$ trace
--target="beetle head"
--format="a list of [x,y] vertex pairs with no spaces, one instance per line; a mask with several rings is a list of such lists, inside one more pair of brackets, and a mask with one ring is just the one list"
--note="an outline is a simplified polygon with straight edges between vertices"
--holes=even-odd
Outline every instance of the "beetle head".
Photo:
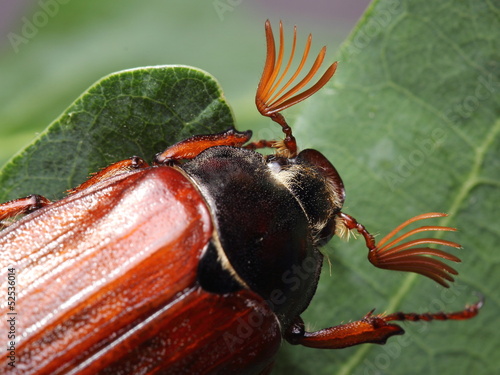
[[335,232],[336,215],[341,211],[345,198],[345,192],[342,180],[334,166],[319,151],[312,149],[302,150],[295,158],[287,158],[273,155],[266,157],[267,164],[276,178],[282,182],[293,194],[303,209],[308,219],[315,245],[320,246],[328,242]]
[[315,244],[320,246],[327,242],[335,232],[336,214],[340,212],[345,198],[344,186],[340,177],[333,165],[318,151],[310,149],[304,150],[298,153],[296,141],[281,111],[302,101],[321,89],[330,79],[336,71],[337,63],[331,64],[317,82],[308,89],[301,91],[310,81],[318,71],[325,57],[326,47],[322,48],[312,66],[310,70],[302,80],[289,89],[288,88],[296,79],[303,67],[310,49],[312,37],[309,35],[301,61],[296,71],[290,79],[280,88],[281,84],[289,69],[294,56],[296,41],[296,29],[295,27],[291,54],[288,62],[280,75],[284,52],[284,39],[282,22],[279,26],[279,51],[277,55],[271,26],[268,20],[265,25],[267,48],[266,61],[256,95],[256,106],[261,114],[270,118],[281,126],[285,136],[283,140],[272,143],[272,147],[276,149],[276,155],[267,157],[267,163],[274,175],[289,189],[299,202],[307,216]]

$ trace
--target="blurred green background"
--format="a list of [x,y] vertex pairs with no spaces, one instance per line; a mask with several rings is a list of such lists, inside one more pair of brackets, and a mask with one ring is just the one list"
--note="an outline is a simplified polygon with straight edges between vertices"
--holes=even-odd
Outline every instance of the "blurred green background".
[[[256,138],[273,138],[280,135],[279,129],[257,114],[252,100],[265,58],[263,22],[269,17],[275,26],[280,18],[284,20],[289,41],[291,25],[298,25],[300,49],[308,32],[313,33],[313,51],[328,45],[327,60],[340,59],[339,71],[331,83],[299,108],[296,119],[286,114],[302,147],[316,147],[334,162],[347,186],[346,210],[375,233],[385,234],[398,223],[414,215],[431,210],[448,212],[452,216],[436,224],[456,226],[462,231],[446,238],[462,243],[460,276],[451,290],[442,290],[425,278],[377,270],[366,262],[362,241],[346,244],[332,240],[332,278],[327,263],[313,304],[303,316],[315,329],[360,317],[371,308],[412,311],[455,309],[475,300],[472,291],[482,291],[488,302],[478,318],[468,322],[403,325],[409,333],[382,346],[368,345],[337,351],[318,351],[284,345],[274,373],[401,374],[494,374],[499,365],[494,353],[498,350],[499,260],[497,248],[499,239],[497,202],[499,189],[500,77],[498,1],[439,2],[381,0],[367,12],[356,33],[345,44],[340,54],[335,53],[367,5],[366,1],[244,1],[240,0],[119,2],[78,2],[49,0],[27,3],[11,0],[1,8],[0,83],[0,161],[4,161],[51,122],[91,84],[111,72],[141,66],[165,64],[185,64],[202,68],[217,77],[233,110],[238,128],[257,130]],[[45,20],[41,4],[59,4]],[[12,33],[26,36],[27,41],[12,43]],[[37,22],[43,26],[31,30],[26,22]]]
[[307,33],[313,33],[313,52],[325,44],[329,48],[327,58],[332,61],[335,50],[347,35],[369,2],[365,0],[349,1],[264,1],[222,0],[200,1],[184,0],[164,1],[154,0],[146,2],[126,1],[121,2],[49,0],[39,1],[1,0],[0,10],[0,166],[22,146],[26,145],[86,89],[101,77],[115,71],[142,66],[169,64],[181,64],[194,66],[206,70],[218,79],[233,110],[239,129],[255,128],[269,124],[255,110],[253,99],[265,58],[264,21],[268,18],[275,24],[282,18],[290,35],[292,24],[299,26],[299,42],[304,42]]

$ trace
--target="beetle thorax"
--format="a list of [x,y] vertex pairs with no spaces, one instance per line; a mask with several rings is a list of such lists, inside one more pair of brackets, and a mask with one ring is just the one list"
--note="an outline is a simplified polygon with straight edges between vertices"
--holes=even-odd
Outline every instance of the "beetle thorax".
[[[320,219],[310,219],[311,213],[320,210],[314,206],[325,206],[325,194],[313,195],[315,187],[302,186],[298,183],[283,183],[276,177],[263,156],[256,152],[239,148],[222,146],[209,148],[191,161],[181,167],[198,187],[211,209],[217,234],[205,256],[216,260],[215,251],[219,254],[218,259],[226,257],[228,262],[222,262],[222,267],[231,274],[243,281],[245,287],[257,293],[264,299],[272,302],[273,308],[285,326],[290,319],[301,313],[307,306],[315,291],[322,263],[322,255],[317,249],[310,223],[327,218],[328,214],[319,214]],[[221,274],[219,267],[207,258],[202,260],[203,267],[200,282],[205,288],[215,276]],[[213,292],[227,292],[227,277],[211,287]],[[301,178],[301,173],[295,173],[296,178]],[[314,199],[305,199],[309,195]]]

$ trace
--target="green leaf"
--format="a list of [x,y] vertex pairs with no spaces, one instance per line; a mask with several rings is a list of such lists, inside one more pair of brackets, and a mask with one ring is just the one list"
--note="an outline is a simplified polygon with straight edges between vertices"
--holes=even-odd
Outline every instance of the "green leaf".
[[455,252],[463,262],[457,266],[460,275],[448,291],[424,277],[375,269],[365,258],[367,252],[360,239],[346,244],[334,238],[327,252],[332,263],[331,274],[327,264],[324,269],[318,290],[303,319],[315,330],[360,318],[374,307],[379,312],[455,311],[477,301],[476,291],[486,297],[486,305],[474,320],[459,322],[403,323],[406,334],[389,340],[385,347],[369,344],[337,351],[323,351],[285,345],[277,361],[275,374],[494,374],[500,369],[500,357],[496,356],[500,342],[496,329],[500,304],[500,258],[498,248],[500,241],[498,202],[500,195],[500,11],[498,2],[478,1],[451,2],[381,1],[373,2],[338,54],[339,67],[329,86],[309,100],[292,124],[301,146],[317,148],[324,153],[339,171],[346,186],[347,198],[344,211],[354,216],[372,232],[384,235],[401,222],[422,212],[447,212],[451,216],[431,223],[458,227],[459,233],[447,233],[442,237],[461,243],[464,248]]
[[[318,329],[360,318],[375,306],[379,312],[454,311],[476,301],[475,290],[485,295],[486,303],[479,316],[467,322],[402,323],[407,333],[403,336],[391,338],[385,346],[368,344],[336,351],[310,349],[284,344],[272,374],[493,374],[500,368],[497,352],[500,342],[496,329],[499,321],[500,258],[496,248],[500,240],[499,219],[496,208],[499,195],[500,145],[500,97],[500,12],[496,1],[404,1],[374,1],[338,54],[339,68],[330,85],[286,115],[302,148],[316,148],[326,155],[338,169],[346,185],[347,197],[344,211],[354,216],[373,233],[383,235],[399,223],[417,214],[432,211],[448,212],[450,217],[432,223],[459,227],[459,233],[447,233],[443,238],[460,242],[464,248],[455,252],[464,261],[457,266],[460,275],[450,289],[444,289],[424,277],[375,269],[366,259],[366,251],[361,240],[344,243],[335,237],[325,251],[333,265],[326,264],[316,295],[303,317],[310,329]],[[61,185],[47,193],[51,197],[85,179],[87,174],[110,162],[137,154],[149,160],[170,141],[164,141],[171,130],[145,132],[128,137],[112,135],[105,147],[97,147],[98,153],[104,156],[103,165],[92,165],[84,151],[96,140],[83,142],[73,153],[83,160],[73,161],[64,156],[48,154],[45,163],[53,163],[44,173],[43,180],[62,179]],[[0,182],[4,199],[41,191],[42,179],[27,186],[36,168],[28,164],[20,168],[28,172],[17,182],[16,189],[27,188],[23,193]],[[108,147],[125,145],[136,143],[135,148],[112,160]],[[219,130],[231,124],[229,110],[221,110],[223,120]],[[250,75],[247,68],[238,67],[234,77]],[[221,50],[215,54],[222,61],[232,63]],[[298,21],[299,33],[316,32],[305,28]],[[59,170],[66,163],[71,167],[68,171]],[[66,22],[61,22],[60,28],[66,30]],[[249,96],[248,108],[254,108]],[[12,166],[4,173],[12,173]]]
[[172,144],[193,134],[203,134],[221,131],[233,125],[230,109],[225,102],[217,82],[207,73],[197,69],[183,66],[160,66],[127,70],[112,74],[101,79],[78,98],[34,143],[19,154],[0,171],[0,202],[34,193],[53,198],[60,198],[64,191],[81,183],[92,173],[114,162],[137,155],[150,162],[154,155]]

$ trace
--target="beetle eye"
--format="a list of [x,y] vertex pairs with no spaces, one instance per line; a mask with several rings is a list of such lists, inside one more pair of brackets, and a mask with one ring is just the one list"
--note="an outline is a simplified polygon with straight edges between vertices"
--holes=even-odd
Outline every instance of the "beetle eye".
[[266,163],[269,168],[273,174],[277,174],[283,170],[285,165],[290,165],[290,159],[282,157],[278,157],[274,155],[269,155],[265,157],[265,159]]
[[324,226],[319,232],[316,237],[316,242],[317,246],[321,247],[328,243],[332,237],[333,237],[336,232],[336,224],[337,226],[336,216],[335,216],[329,219]]
[[272,162],[267,164],[272,173],[275,174],[279,173],[282,169],[282,165],[276,162]]

